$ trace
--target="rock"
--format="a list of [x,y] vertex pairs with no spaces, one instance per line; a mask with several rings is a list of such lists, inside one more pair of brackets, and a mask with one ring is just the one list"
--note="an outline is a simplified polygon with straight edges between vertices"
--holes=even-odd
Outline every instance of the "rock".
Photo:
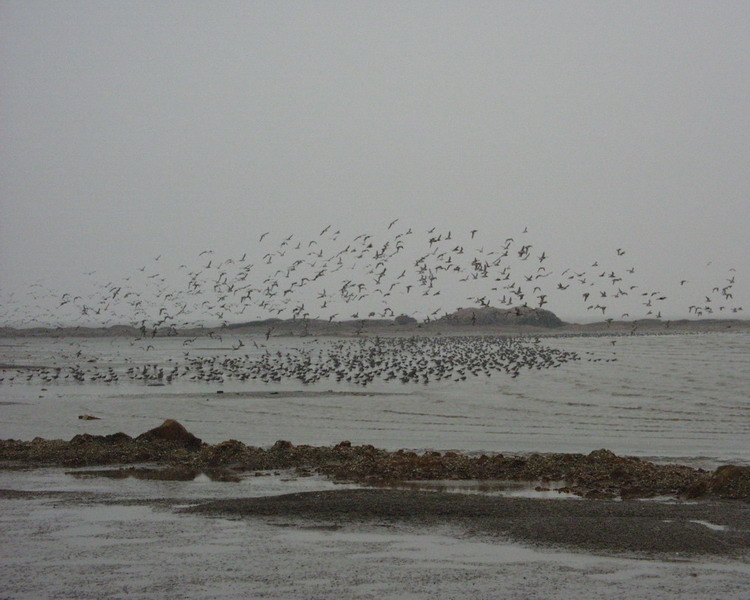
[[142,434],[137,437],[135,441],[164,441],[168,442],[191,449],[197,449],[202,445],[202,441],[191,433],[187,431],[185,427],[175,420],[167,419],[161,425]]
[[73,437],[70,441],[70,446],[97,445],[107,445],[126,444],[133,441],[132,437],[122,432],[117,432],[119,433],[104,435],[79,434]]
[[611,451],[606,449],[600,449],[589,453],[586,458],[591,461],[602,462],[610,462],[615,461],[619,458]]
[[271,448],[271,452],[288,452],[293,448],[293,444],[289,441],[283,440],[277,440]]
[[71,446],[78,446],[90,444],[95,444],[102,440],[104,436],[100,436],[89,434],[76,434],[69,442]]
[[205,463],[211,466],[225,465],[240,462],[247,452],[247,446],[241,442],[236,440],[229,440],[220,443],[214,446],[210,446],[204,449],[202,453],[203,459]]
[[750,494],[750,467],[745,466],[725,465],[716,469],[711,479],[709,486],[712,492],[720,497],[729,498],[747,498]]
[[685,498],[690,499],[700,498],[706,496],[709,491],[709,487],[708,482],[701,480],[691,485],[685,490],[684,495]]
[[132,442],[133,438],[127,434],[120,432],[103,436],[105,441],[114,444],[122,444]]

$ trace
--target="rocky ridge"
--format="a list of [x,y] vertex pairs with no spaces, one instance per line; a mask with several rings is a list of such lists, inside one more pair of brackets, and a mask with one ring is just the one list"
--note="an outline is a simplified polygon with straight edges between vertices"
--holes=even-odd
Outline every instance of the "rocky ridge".
[[[604,449],[585,454],[552,453],[521,456],[491,455],[471,456],[450,452],[389,451],[369,445],[354,445],[347,441],[331,446],[295,445],[287,441],[279,441],[269,448],[252,447],[234,439],[212,445],[204,443],[175,421],[169,420],[160,426],[134,438],[124,433],[99,436],[84,434],[73,437],[70,441],[36,438],[32,441],[0,440],[0,468],[48,466],[83,467],[115,465],[119,468],[93,472],[112,477],[135,477],[191,480],[203,472],[215,480],[236,481],[264,470],[295,469],[302,475],[318,473],[335,480],[371,484],[423,480],[504,480],[537,482],[540,488],[550,488],[588,498],[644,498],[662,496],[689,498],[718,498],[750,501],[750,467],[727,465],[711,471],[673,464],[662,465],[631,457],[622,457]],[[124,467],[144,464],[157,465],[146,467]]]

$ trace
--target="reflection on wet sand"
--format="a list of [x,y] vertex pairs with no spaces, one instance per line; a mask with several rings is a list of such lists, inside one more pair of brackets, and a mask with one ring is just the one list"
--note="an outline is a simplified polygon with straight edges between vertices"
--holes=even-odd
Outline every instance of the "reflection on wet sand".
[[431,491],[449,493],[476,494],[492,496],[553,499],[572,498],[581,498],[565,489],[566,485],[565,481],[541,481],[481,480],[423,480],[421,481],[402,481],[386,482],[376,487],[395,489],[401,489],[421,491]]

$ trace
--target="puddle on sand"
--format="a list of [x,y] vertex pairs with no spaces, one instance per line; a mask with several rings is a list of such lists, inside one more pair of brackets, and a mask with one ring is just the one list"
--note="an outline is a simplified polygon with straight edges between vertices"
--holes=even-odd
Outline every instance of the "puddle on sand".
[[394,489],[400,489],[454,493],[477,494],[491,496],[516,497],[544,499],[582,499],[573,493],[557,491],[567,485],[564,481],[522,481],[500,480],[416,480],[408,481],[389,482],[379,487]]
[[[693,523],[706,527],[711,530],[716,531],[729,531],[730,528],[727,526],[709,522],[709,521],[695,519],[691,519],[687,521]],[[672,519],[664,519],[663,522],[668,523],[674,522]]]
[[717,531],[728,531],[729,527],[701,520],[691,520],[690,522],[698,524],[706,527],[712,530]]
[[[290,493],[309,487],[303,483],[305,479],[318,483],[331,482],[320,476],[309,473],[301,474],[293,470],[249,471],[241,474],[221,469],[198,470],[166,468],[155,466],[131,466],[131,467],[111,469],[80,469],[66,471],[66,475],[81,479],[99,478],[120,479],[130,478],[157,481],[183,481],[197,484],[220,483],[238,483],[246,485],[255,483],[254,488],[272,487],[277,494]],[[392,489],[487,495],[492,496],[517,497],[543,499],[581,499],[577,494],[559,490],[567,485],[565,481],[462,480],[416,480],[412,481],[397,481],[365,486]],[[262,485],[257,479],[266,479],[271,486]],[[349,484],[344,487],[360,487],[355,484]],[[340,484],[331,484],[340,489]]]
[[730,529],[726,526],[717,524],[706,521],[700,520],[691,520],[691,522],[704,526],[712,530],[717,531],[726,531]]
[[[291,493],[338,490],[360,487],[350,483],[336,483],[320,475],[298,476],[294,470],[250,471],[240,481],[212,478],[200,471],[190,478],[174,479],[156,477],[110,476],[107,469],[84,467],[75,469],[45,468],[26,471],[0,471],[0,489],[45,493],[95,494],[126,499],[164,499],[173,498],[204,501],[225,498],[270,496]],[[139,465],[135,469],[158,470],[156,465]],[[129,470],[125,469],[125,474],[129,476]]]

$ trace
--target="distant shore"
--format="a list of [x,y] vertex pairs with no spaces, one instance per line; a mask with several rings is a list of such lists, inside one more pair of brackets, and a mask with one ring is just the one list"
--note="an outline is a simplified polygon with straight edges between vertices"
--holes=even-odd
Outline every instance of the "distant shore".
[[[153,337],[206,337],[217,335],[246,335],[264,337],[333,337],[382,336],[426,336],[493,335],[518,336],[623,335],[725,332],[750,331],[750,319],[681,319],[677,320],[657,319],[642,319],[630,321],[603,321],[588,323],[567,323],[554,327],[547,327],[528,324],[457,324],[441,320],[424,323],[400,325],[391,320],[370,319],[358,321],[311,322],[306,324],[297,320],[275,320],[270,324],[265,321],[254,324],[234,324],[174,329],[159,329]],[[143,333],[137,328],[127,324],[103,327],[0,327],[0,338],[29,337],[140,337]],[[146,337],[152,337],[150,332]]]

